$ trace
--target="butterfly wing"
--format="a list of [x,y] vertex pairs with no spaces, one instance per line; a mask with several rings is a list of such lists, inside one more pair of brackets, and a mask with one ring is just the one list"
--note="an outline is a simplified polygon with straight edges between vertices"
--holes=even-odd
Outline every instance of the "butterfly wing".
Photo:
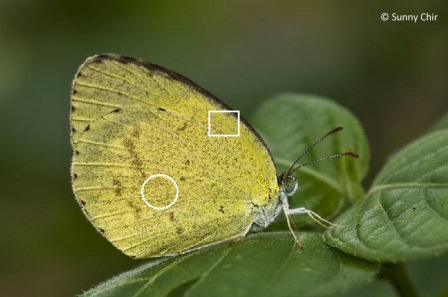
[[[99,55],[88,59],[80,68],[73,82],[71,100],[71,137],[73,149],[72,176],[73,189],[78,202],[91,223],[115,246],[129,256],[141,258],[176,254],[244,235],[254,220],[253,207],[266,204],[271,190],[277,187],[274,164],[268,150],[255,132],[245,122],[240,123],[240,137],[209,137],[209,110],[228,110],[227,106],[187,79],[178,74],[155,65],[130,58],[114,55]],[[156,209],[148,206],[142,198],[142,185],[150,176],[163,174],[172,178],[178,188],[178,197],[173,205],[165,209]],[[172,182],[160,178],[150,180],[143,188],[144,196],[152,206],[166,206],[176,197],[176,188]],[[238,124],[238,120],[233,113],[223,113],[210,118],[214,134],[233,134]]]

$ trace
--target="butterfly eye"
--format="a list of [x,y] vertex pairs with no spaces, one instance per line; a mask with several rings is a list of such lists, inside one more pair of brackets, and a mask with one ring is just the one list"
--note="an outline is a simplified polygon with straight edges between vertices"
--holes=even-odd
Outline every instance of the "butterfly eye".
[[284,181],[283,184],[283,189],[286,195],[289,196],[293,196],[296,191],[298,187],[298,181],[295,177],[291,176],[287,176]]

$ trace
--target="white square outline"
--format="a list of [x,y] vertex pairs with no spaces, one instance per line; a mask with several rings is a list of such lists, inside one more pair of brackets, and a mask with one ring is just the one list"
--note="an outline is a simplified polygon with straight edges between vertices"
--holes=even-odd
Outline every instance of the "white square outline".
[[[240,135],[240,111],[238,110],[209,110],[208,113],[208,136],[211,137],[239,137]],[[210,117],[211,113],[237,113],[237,123],[238,127],[237,130],[237,134],[211,134],[211,121]]]

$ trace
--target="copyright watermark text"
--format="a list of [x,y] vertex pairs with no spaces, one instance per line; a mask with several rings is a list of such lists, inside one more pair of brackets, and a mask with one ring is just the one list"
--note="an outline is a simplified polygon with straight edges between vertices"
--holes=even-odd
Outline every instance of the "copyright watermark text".
[[425,22],[432,22],[437,21],[438,17],[438,15],[433,13],[429,13],[425,12],[425,13],[418,14],[412,15],[414,14],[406,14],[390,13],[392,14],[386,13],[382,13],[380,16],[381,20],[385,22],[387,21],[398,22],[412,22],[417,23],[418,21]]

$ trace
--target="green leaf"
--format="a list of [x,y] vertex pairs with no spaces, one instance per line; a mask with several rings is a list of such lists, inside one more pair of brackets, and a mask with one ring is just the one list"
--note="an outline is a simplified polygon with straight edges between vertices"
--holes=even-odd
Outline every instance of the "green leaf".
[[348,289],[369,282],[378,271],[378,265],[358,259],[340,252],[325,245],[320,236],[312,233],[303,233],[297,234],[306,249],[298,248],[289,232],[273,232],[253,234],[234,244],[224,243],[180,256],[152,261],[132,271],[120,275],[83,294],[82,296],[192,296],[198,297],[205,296],[327,296],[340,293]]
[[[342,152],[353,151],[360,155],[360,159],[345,158],[329,160],[314,164],[300,169],[296,174],[299,180],[300,187],[295,196],[290,198],[291,207],[305,207],[314,211],[325,217],[329,217],[340,211],[346,199],[353,201],[363,198],[363,191],[360,184],[368,169],[369,155],[367,140],[360,124],[356,118],[346,109],[329,100],[310,95],[284,94],[272,98],[261,105],[250,121],[265,141],[274,157],[278,173],[287,170],[304,150],[330,130],[338,126],[343,126],[344,130],[329,137],[310,151],[298,164],[303,164],[308,161]],[[306,216],[294,217],[295,222],[307,220]]]
[[411,144],[392,158],[377,177],[365,200],[361,201],[351,209],[338,218],[336,223],[346,225],[345,229],[334,229],[324,234],[327,243],[348,253],[374,261],[389,262],[399,262],[419,258],[434,256],[448,252],[448,130],[441,130],[430,134]]
[[[288,232],[268,232],[253,234],[234,244],[222,243],[190,253],[173,257],[153,260],[136,269],[118,276],[87,292],[82,296],[286,296],[327,296],[337,294],[372,280],[378,270],[378,265],[346,254],[325,245],[320,235],[315,233],[301,233],[297,235],[306,249],[300,250],[294,241],[292,234]],[[319,163],[302,169],[298,172],[298,176],[303,185],[297,196],[293,197],[292,206],[306,206],[326,216],[334,215],[342,206],[346,199],[355,200],[362,197],[362,189],[359,182],[366,173],[369,155],[365,136],[357,120],[345,109],[327,100],[308,96],[282,95],[267,102],[255,113],[253,121],[254,125],[261,133],[270,147],[281,170],[288,168],[302,152],[317,139],[336,126],[344,126],[346,130],[330,137],[310,152],[301,163],[346,151],[355,151],[361,155],[360,161],[347,158]],[[282,227],[286,228],[284,221]]]

